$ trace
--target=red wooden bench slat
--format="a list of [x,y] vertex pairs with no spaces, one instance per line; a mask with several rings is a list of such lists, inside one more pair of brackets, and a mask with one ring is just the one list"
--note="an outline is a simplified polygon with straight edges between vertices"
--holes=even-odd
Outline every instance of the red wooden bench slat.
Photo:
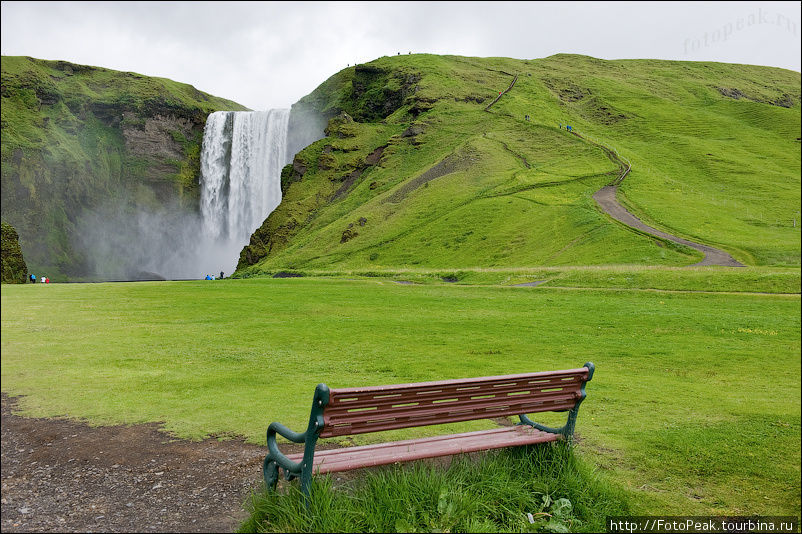
[[[342,449],[335,449],[316,452],[313,462],[313,472],[321,474],[406,461],[513,446],[556,441],[560,436],[521,426],[499,428],[498,429],[424,438]],[[302,461],[303,453],[288,456],[293,461]]]
[[581,384],[576,383],[570,387],[550,387],[543,390],[532,388],[526,388],[519,391],[500,392],[481,390],[475,390],[462,394],[444,394],[421,399],[417,398],[399,397],[379,402],[367,403],[361,403],[357,405],[341,404],[330,405],[325,408],[329,419],[348,420],[358,420],[362,416],[378,413],[388,414],[428,410],[432,408],[441,409],[447,411],[454,406],[458,407],[505,405],[512,403],[518,403],[535,398],[546,400],[557,397],[563,397],[567,395],[579,396],[581,391]]
[[[506,396],[495,398],[468,399],[434,404],[426,403],[373,410],[369,409],[351,413],[344,411],[332,411],[326,410],[324,414],[325,428],[329,426],[358,425],[378,419],[396,419],[420,417],[435,417],[440,414],[445,417],[455,413],[468,411],[479,413],[490,410],[509,412],[508,416],[513,415],[543,411],[544,407],[549,406],[546,410],[551,410],[550,406],[556,403],[561,405],[564,400],[575,401],[580,397],[580,389],[572,391],[558,391],[533,398],[526,395]],[[520,411],[527,406],[542,407],[531,412]]]
[[[391,442],[387,442],[368,445],[348,447],[347,451],[375,450],[386,446],[391,447],[398,444],[421,440],[434,442],[440,440],[448,440],[452,438],[454,434],[448,435],[441,435],[424,438],[417,438],[410,440],[404,440]],[[501,433],[508,432],[511,427],[498,427],[487,430],[475,431],[463,433],[466,435],[477,434],[485,434],[490,435],[496,433]],[[333,449],[317,450],[314,456],[321,455],[325,456],[342,454],[343,448],[334,448]],[[298,458],[302,457],[302,453],[289,456]]]
[[414,402],[422,402],[453,398],[455,397],[468,398],[475,396],[498,395],[529,391],[534,394],[550,389],[567,388],[572,388],[579,391],[583,382],[579,376],[571,376],[545,381],[519,381],[512,385],[500,384],[493,384],[491,389],[481,384],[466,386],[435,387],[430,389],[395,391],[397,392],[368,392],[357,394],[344,394],[339,390],[335,389],[331,390],[329,403],[327,410],[337,411],[373,407],[389,407],[395,404]]
[[581,376],[583,380],[588,376],[589,369],[584,367],[575,369],[529,373],[488,377],[484,377],[413,383],[389,385],[357,387],[353,388],[339,388],[331,390],[344,394],[353,394],[367,392],[390,392],[401,389],[423,389],[433,386],[441,386],[439,387],[494,383],[522,379],[539,379],[574,375]]
[[324,410],[324,426],[320,434],[321,438],[429,425],[540,412],[571,410],[581,395],[581,388],[588,375],[588,369],[584,367],[579,369],[420,383],[354,388],[330,389],[329,401]]
[[404,417],[396,416],[389,419],[377,414],[374,419],[354,424],[345,424],[337,425],[326,423],[319,437],[329,437],[355,434],[448,423],[480,419],[487,419],[525,413],[534,413],[542,411],[564,411],[572,409],[576,403],[577,397],[572,395],[550,403],[531,400],[527,403],[481,409],[466,409],[460,412],[456,406],[451,412],[438,411],[430,413],[413,413]]

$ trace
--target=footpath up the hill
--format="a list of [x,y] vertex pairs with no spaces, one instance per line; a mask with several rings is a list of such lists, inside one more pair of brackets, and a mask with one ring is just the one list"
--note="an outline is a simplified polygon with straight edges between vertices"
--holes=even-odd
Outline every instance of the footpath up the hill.
[[[622,160],[616,151],[602,145],[598,145],[606,152],[608,156],[620,166],[621,174],[613,182],[594,193],[593,198],[604,212],[616,220],[628,226],[649,234],[687,246],[706,254],[703,260],[691,266],[712,266],[743,267],[744,265],[736,260],[728,253],[719,249],[672,235],[647,225],[618,202],[617,197],[619,186],[631,171],[631,164]],[[582,137],[579,133],[575,135]]]
[[705,259],[691,266],[714,266],[743,267],[744,265],[737,261],[729,254],[719,249],[687,240],[658,230],[647,225],[621,205],[616,198],[618,185],[608,185],[596,192],[593,197],[604,212],[623,224],[655,236],[688,246],[705,254]]
[[[745,266],[725,251],[706,245],[697,243],[659,230],[647,225],[618,202],[617,197],[619,186],[631,171],[631,164],[622,160],[616,151],[604,145],[589,140],[575,131],[571,131],[575,136],[602,149],[611,160],[619,166],[620,172],[619,176],[608,185],[593,194],[593,198],[604,212],[614,219],[634,229],[693,248],[705,254],[703,260],[691,266],[714,266],[741,267]],[[497,96],[484,110],[487,111],[506,94],[513,88],[518,78],[517,73],[508,88]]]

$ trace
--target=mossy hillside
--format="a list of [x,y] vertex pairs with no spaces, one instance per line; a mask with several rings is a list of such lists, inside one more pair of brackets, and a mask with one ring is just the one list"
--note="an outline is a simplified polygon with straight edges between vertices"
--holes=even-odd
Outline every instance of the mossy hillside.
[[[799,212],[799,74],[779,69],[722,64],[656,61],[604,61],[582,56],[559,55],[540,60],[413,55],[384,58],[337,73],[300,102],[333,119],[326,137],[302,151],[284,177],[285,198],[242,252],[239,269],[243,276],[284,268],[309,269],[436,268],[622,264],[688,265],[701,259],[697,253],[629,230],[601,213],[590,196],[617,175],[618,167],[602,149],[559,128],[560,122],[616,150],[633,162],[633,171],[623,184],[621,200],[650,224],[687,238],[722,247],[747,264],[799,266],[799,226],[793,227],[794,213]],[[486,113],[484,109],[517,75],[517,84]]]
[[27,266],[23,257],[16,230],[10,225],[3,221],[0,225],[3,231],[0,236],[1,248],[0,260],[1,268],[1,279],[2,283],[26,283],[28,274]]
[[64,62],[4,56],[2,62],[2,214],[19,232],[22,246],[33,269],[50,273],[55,280],[61,276],[80,277],[88,274],[85,259],[73,246],[77,221],[84,210],[113,199],[124,199],[134,204],[166,204],[177,199],[186,206],[196,206],[198,194],[197,178],[202,130],[208,113],[217,110],[245,108],[233,102],[205,94],[191,86],[165,79]]

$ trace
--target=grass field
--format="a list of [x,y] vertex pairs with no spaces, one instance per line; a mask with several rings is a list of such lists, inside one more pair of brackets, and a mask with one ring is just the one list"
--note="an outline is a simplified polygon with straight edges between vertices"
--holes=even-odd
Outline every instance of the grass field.
[[[305,422],[314,385],[320,381],[338,387],[478,376],[575,367],[592,360],[598,368],[578,421],[580,459],[598,467],[630,496],[635,510],[653,513],[800,514],[800,294],[737,294],[743,279],[721,284],[720,293],[593,289],[527,288],[450,284],[401,285],[386,279],[349,280],[303,278],[184,282],[2,286],[2,390],[19,396],[22,413],[33,416],[68,416],[99,424],[159,421],[176,436],[239,435],[261,444],[267,424],[275,419],[299,430]],[[609,273],[593,278],[591,269],[581,276],[600,284]],[[478,428],[473,423],[454,425],[454,429]],[[383,438],[371,434],[356,442]],[[666,270],[661,276],[670,279],[676,271]]]
[[441,284],[444,280],[460,285],[493,285],[508,286],[542,281],[543,287],[566,288],[594,288],[608,290],[646,290],[751,293],[800,293],[802,282],[798,268],[771,268],[683,267],[641,266],[625,265],[621,266],[496,268],[470,268],[433,270],[404,268],[389,269],[328,271],[304,270],[276,270],[267,274],[307,276],[346,279],[362,279],[379,278],[421,284]]

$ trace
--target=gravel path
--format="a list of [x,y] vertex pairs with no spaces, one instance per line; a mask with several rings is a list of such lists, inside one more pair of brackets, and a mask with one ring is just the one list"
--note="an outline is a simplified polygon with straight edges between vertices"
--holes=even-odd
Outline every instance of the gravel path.
[[593,197],[604,212],[616,220],[626,225],[652,235],[678,243],[682,244],[702,252],[705,256],[702,261],[691,266],[709,266],[714,265],[732,267],[745,267],[729,254],[719,249],[687,240],[656,229],[647,225],[618,202],[616,195],[620,184],[631,171],[631,166],[628,161],[624,161],[614,150],[575,131],[572,134],[600,148],[605,152],[609,159],[619,166],[621,173],[615,180],[595,193]]
[[261,464],[266,448],[235,441],[218,441],[213,439],[197,442],[173,439],[153,425],[94,427],[68,420],[24,418],[11,414],[16,400],[2,394],[2,489],[0,525],[5,532],[232,532],[247,515],[241,505],[261,482]]
[[702,260],[692,266],[699,266],[716,265],[734,267],[743,267],[743,265],[726,252],[709,246],[696,243],[658,230],[647,225],[623,207],[616,199],[618,185],[608,185],[596,192],[593,197],[605,212],[613,218],[626,225],[650,234],[682,244],[703,252],[705,256]]

